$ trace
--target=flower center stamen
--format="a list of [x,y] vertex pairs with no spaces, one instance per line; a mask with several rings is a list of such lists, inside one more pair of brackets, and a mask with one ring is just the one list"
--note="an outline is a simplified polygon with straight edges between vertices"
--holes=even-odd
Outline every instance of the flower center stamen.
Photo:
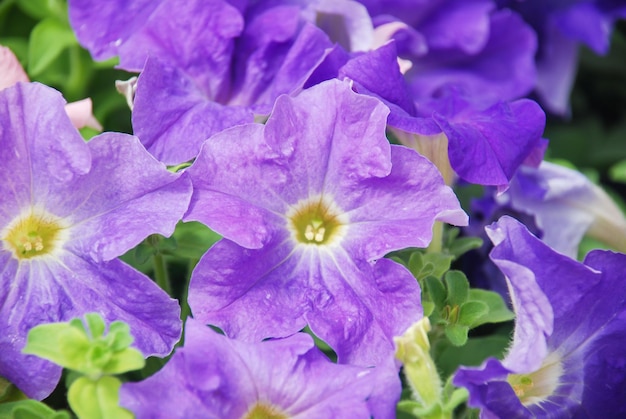
[[241,419],[290,419],[287,415],[281,412],[277,407],[261,402],[257,402],[253,407],[247,411]]
[[558,354],[552,352],[545,360],[540,369],[528,374],[509,374],[507,380],[512,387],[516,395],[520,400],[522,404],[526,406],[544,401],[552,395],[560,384],[560,378],[563,372],[560,358]]
[[19,216],[10,223],[0,234],[1,239],[4,243],[4,247],[12,251],[15,258],[19,260],[29,259],[50,254],[59,248],[63,233],[64,227],[60,220],[53,216],[42,212],[36,213],[31,211],[24,216]]
[[299,202],[291,208],[287,215],[289,227],[296,242],[304,244],[323,245],[327,245],[331,244],[342,237],[345,229],[346,221],[342,219],[341,212],[331,203],[321,197],[317,197],[313,199],[305,200]]

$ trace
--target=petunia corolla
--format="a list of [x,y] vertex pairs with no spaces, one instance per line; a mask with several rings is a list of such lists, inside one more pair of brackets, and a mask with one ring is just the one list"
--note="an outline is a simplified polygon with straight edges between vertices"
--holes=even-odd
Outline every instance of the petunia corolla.
[[[326,33],[315,25],[319,23],[338,33],[350,47],[358,48],[371,34],[371,23],[364,8],[359,4],[347,1],[322,1],[228,2],[224,0],[196,0],[181,2],[176,0],[144,1],[140,0],[107,2],[104,6],[94,0],[72,0],[70,4],[70,18],[79,40],[98,58],[120,55],[120,68],[142,72],[138,80],[132,119],[134,131],[149,151],[163,162],[173,164],[195,158],[204,139],[222,130],[243,123],[253,122],[255,116],[267,116],[279,94],[298,92],[313,72],[333,49],[334,44]],[[349,30],[342,32],[343,25],[335,25],[341,20]]]
[[375,363],[393,354],[392,337],[400,334],[421,316],[420,291],[417,283],[407,270],[383,256],[391,251],[411,246],[426,247],[431,239],[435,219],[463,226],[468,220],[452,191],[445,186],[436,167],[409,148],[390,145],[385,136],[387,108],[376,99],[354,93],[348,83],[334,80],[312,87],[295,98],[280,96],[266,124],[250,124],[232,128],[216,135],[206,142],[189,172],[195,187],[186,219],[204,222],[224,237],[205,254],[193,272],[190,284],[189,303],[195,319],[221,327],[227,335],[251,341],[291,335],[307,325],[336,351],[340,362]]
[[603,189],[575,170],[547,162],[542,162],[538,168],[522,167],[515,176],[508,191],[496,198],[497,202],[511,206],[515,210],[534,216],[536,225],[542,232],[542,240],[552,248],[570,257],[576,258],[579,245],[585,233],[620,250],[626,249],[626,220],[621,210]]
[[[439,138],[445,138],[446,144],[443,149],[451,167],[458,176],[468,182],[486,185],[506,186],[519,166],[543,148],[545,144],[541,137],[545,124],[545,114],[535,102],[525,99],[508,102],[501,101],[496,103],[466,96],[450,86],[443,87],[437,97],[418,101],[411,95],[405,79],[399,70],[395,43],[391,42],[374,51],[351,59],[339,69],[339,77],[354,80],[354,89],[360,93],[372,95],[382,100],[391,110],[388,122],[394,133],[403,144],[423,151],[417,142],[434,143]],[[436,157],[428,156],[434,161]]]
[[282,339],[253,343],[248,343],[230,339],[213,331],[196,320],[190,319],[186,322],[185,346],[178,349],[165,367],[153,376],[141,382],[123,384],[120,393],[120,404],[134,412],[137,418],[176,418],[199,417],[220,419],[259,418],[319,418],[342,417],[365,418],[371,417],[368,399],[377,385],[375,369],[333,364],[314,344],[313,339],[308,335],[301,333]]
[[626,261],[626,255],[597,250],[588,254],[583,264],[558,253],[530,234],[522,224],[509,217],[502,217],[499,222],[488,228],[488,233],[495,245],[490,257],[506,276],[512,301],[516,314],[516,322],[512,345],[503,361],[490,358],[479,368],[461,367],[454,377],[454,383],[469,390],[469,406],[481,408],[481,417],[490,418],[515,417],[525,418],[538,417],[623,417],[626,413],[623,397],[626,392],[626,354],[623,349],[626,339],[626,283],[623,278]]
[[498,0],[499,6],[515,10],[530,24],[537,33],[538,45],[536,60],[537,78],[535,90],[545,109],[553,113],[564,115],[569,111],[569,97],[576,74],[579,48],[581,43],[587,46],[597,54],[604,54],[608,53],[611,30],[616,19],[626,18],[626,5],[623,1],[605,0],[568,0],[560,1],[528,0],[522,1]]
[[150,234],[159,233],[169,236],[186,209],[191,195],[191,186],[187,176],[168,172],[163,165],[150,156],[136,138],[125,134],[103,133],[86,144],[65,114],[63,97],[56,91],[40,84],[19,83],[0,92],[0,161],[0,193],[2,200],[0,213],[0,374],[32,398],[43,399],[54,389],[61,375],[61,368],[47,361],[21,353],[29,328],[42,323],[65,321],[96,310],[109,321],[120,320],[130,324],[136,347],[146,355],[167,355],[180,337],[181,326],[179,305],[147,277],[116,259]]

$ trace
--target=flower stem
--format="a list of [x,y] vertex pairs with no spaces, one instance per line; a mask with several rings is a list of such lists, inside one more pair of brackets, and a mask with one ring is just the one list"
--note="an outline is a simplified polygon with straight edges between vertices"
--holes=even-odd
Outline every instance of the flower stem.
[[154,272],[156,283],[165,291],[171,296],[171,287],[170,283],[167,269],[167,265],[163,256],[160,252],[156,252],[153,258]]
[[427,249],[427,252],[432,253],[441,253],[443,246],[443,222],[439,221],[435,221],[433,227],[433,236],[430,244]]

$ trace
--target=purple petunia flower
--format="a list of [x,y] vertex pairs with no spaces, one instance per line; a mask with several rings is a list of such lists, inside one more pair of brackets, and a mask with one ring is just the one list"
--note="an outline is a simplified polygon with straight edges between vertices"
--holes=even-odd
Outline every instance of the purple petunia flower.
[[626,220],[621,210],[603,189],[593,183],[580,172],[547,162],[542,162],[538,168],[522,167],[514,178],[508,191],[497,198],[499,203],[510,205],[513,209],[534,216],[537,226],[543,233],[542,240],[552,248],[572,258],[576,258],[579,245],[584,235],[588,234],[620,250],[626,249]]
[[626,353],[623,349],[626,342],[626,281],[622,280],[626,264],[626,255],[605,251],[592,251],[586,258],[583,264],[557,253],[529,233],[520,223],[509,217],[505,217],[487,230],[495,246],[490,257],[506,276],[516,316],[514,339],[507,356],[501,361],[491,358],[478,368],[461,367],[454,377],[454,383],[467,388],[470,392],[469,405],[481,408],[481,416],[489,418],[516,417],[624,417],[626,410],[623,397],[626,392]]
[[221,327],[227,335],[253,341],[293,334],[307,325],[336,351],[340,362],[375,363],[393,354],[392,337],[400,334],[421,315],[419,286],[407,270],[383,256],[391,251],[412,246],[426,247],[431,239],[433,222],[437,220],[463,225],[468,221],[452,191],[444,185],[439,173],[431,163],[407,147],[390,146],[384,134],[388,109],[376,99],[354,93],[347,83],[336,81],[322,83],[303,92],[296,98],[280,96],[266,125],[251,124],[233,128],[218,134],[205,143],[193,166],[188,170],[194,185],[194,193],[186,219],[204,222],[225,237],[203,256],[193,273],[190,285],[189,302],[195,318]]
[[142,72],[138,81],[132,118],[134,131],[149,151],[162,161],[171,164],[194,159],[204,139],[226,128],[253,121],[255,115],[265,117],[271,109],[276,98],[283,93],[297,93],[316,69],[333,50],[334,42],[316,24],[321,25],[348,47],[358,49],[371,37],[371,23],[362,5],[346,1],[316,1],[228,2],[224,0],[197,0],[187,1],[163,0],[147,3],[141,0],[107,2],[104,7],[95,0],[72,0],[70,4],[70,18],[79,39],[97,59],[119,54],[121,68]]
[[[401,142],[424,153],[423,148],[435,148],[429,145],[424,146],[417,143],[435,143],[438,135],[444,132],[447,143],[442,151],[447,151],[445,158],[459,177],[469,182],[486,185],[506,186],[519,166],[539,149],[545,146],[541,137],[545,124],[545,114],[535,102],[525,99],[510,102],[486,103],[465,96],[454,89],[443,89],[438,97],[420,102],[415,102],[398,67],[395,43],[390,43],[375,51],[350,60],[339,70],[339,75],[354,80],[355,91],[379,97],[391,110],[388,123]],[[434,162],[438,156],[429,156]]]
[[544,107],[554,113],[564,115],[569,111],[569,97],[576,73],[579,45],[584,44],[598,54],[608,53],[611,29],[615,20],[626,17],[626,4],[618,0],[564,0],[560,1],[532,0],[498,0],[499,6],[513,9],[521,15],[536,31],[538,38],[538,49],[536,57],[537,79],[535,89]]
[[456,88],[472,102],[477,102],[480,107],[488,107],[498,102],[516,99],[524,96],[531,90],[535,82],[534,56],[536,49],[536,37],[533,31],[518,15],[507,10],[496,10],[495,2],[488,0],[465,1],[461,0],[446,0],[409,2],[402,0],[381,1],[363,0],[370,11],[378,31],[391,24],[398,29],[390,35],[396,40],[399,56],[412,64],[405,74],[413,98],[419,102],[437,97],[442,89]]
[[61,375],[61,368],[39,358],[21,354],[29,328],[42,323],[64,321],[96,310],[109,321],[118,320],[127,322],[131,327],[136,347],[147,355],[168,353],[179,338],[181,329],[178,303],[171,299],[148,278],[115,258],[136,245],[149,234],[157,233],[169,235],[187,207],[192,188],[187,177],[168,172],[163,165],[150,156],[135,137],[113,133],[102,134],[85,143],[64,112],[64,100],[58,92],[39,84],[19,84],[0,92],[0,159],[3,163],[0,169],[0,194],[2,198],[0,215],[0,375],[11,381],[30,397],[42,399],[53,390]]
[[308,335],[301,333],[283,339],[254,343],[247,343],[230,339],[213,331],[196,320],[190,319],[186,323],[185,346],[178,349],[167,365],[153,376],[141,382],[124,384],[120,392],[120,404],[134,412],[137,418],[180,418],[197,417],[221,419],[258,418],[371,418],[368,401],[375,387],[381,385],[376,379],[377,370],[345,365],[333,364],[314,344],[313,339]]

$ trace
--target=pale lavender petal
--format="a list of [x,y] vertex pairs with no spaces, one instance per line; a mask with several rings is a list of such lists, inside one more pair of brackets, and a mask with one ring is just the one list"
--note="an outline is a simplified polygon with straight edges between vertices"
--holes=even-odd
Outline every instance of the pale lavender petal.
[[[252,344],[229,339],[216,333],[191,318],[187,323],[185,346],[177,351],[170,362],[158,373],[143,382],[125,384],[121,391],[121,404],[135,412],[138,418],[161,417],[163,412],[168,412],[168,417],[183,417],[196,416],[232,419],[243,417],[249,409],[259,402],[277,408],[281,412],[293,418],[342,417],[350,416],[365,417],[370,415],[367,402],[374,386],[373,371],[358,367],[333,364],[316,348],[310,336],[297,334],[285,339],[273,340]],[[154,399],[154,393],[162,396]]]
[[332,347],[338,355],[338,361],[355,364],[378,365],[395,352],[392,336],[399,336],[412,324],[421,318],[422,314],[419,285],[408,271],[400,265],[388,259],[382,259],[375,264],[353,260],[347,252],[337,251],[330,255],[319,255],[319,271],[310,277],[311,287],[324,289],[323,293],[315,300],[306,316],[312,331]]
[[[279,97],[270,118],[265,126],[256,125],[240,126],[218,134],[205,143],[200,155],[190,170],[195,192],[186,218],[204,222],[226,237],[246,247],[259,247],[264,240],[265,231],[272,231],[267,226],[272,212],[285,215],[288,205],[294,205],[300,200],[323,192],[325,187],[325,174],[334,181],[346,173],[344,182],[353,182],[360,178],[381,177],[389,173],[391,166],[389,159],[390,147],[384,135],[385,119],[388,111],[378,100],[351,92],[346,82],[330,81],[320,85],[325,87],[305,91],[295,99],[285,96]],[[236,201],[249,206],[247,211],[236,209],[234,213],[241,213],[243,224],[230,227],[232,208],[240,208]],[[244,221],[257,220],[262,227],[253,233]],[[211,191],[233,196],[223,200],[208,200],[214,196]],[[279,226],[284,228],[288,225],[286,219]],[[343,110],[340,118],[338,108]]]
[[405,75],[416,99],[434,97],[441,88],[453,86],[459,89],[466,95],[488,105],[504,100],[512,100],[526,95],[535,86],[535,69],[534,58],[536,50],[536,35],[528,25],[516,14],[504,9],[491,15],[489,41],[479,53],[470,55],[460,51],[435,50],[415,61],[413,67]]
[[258,341],[270,337],[284,337],[301,330],[306,324],[304,313],[308,311],[311,302],[323,297],[324,288],[315,289],[310,286],[309,276],[315,274],[316,266],[308,267],[307,255],[297,252],[292,254],[294,245],[284,236],[260,249],[249,250],[225,239],[215,244],[202,258],[193,272],[190,283],[188,301],[195,319],[219,326],[229,336],[252,341]]
[[138,81],[132,117],[134,131],[151,154],[167,164],[176,164],[193,159],[198,153],[203,142],[212,135],[232,126],[253,121],[252,111],[236,106],[225,106],[210,99],[193,80],[179,69],[172,67],[157,59],[149,59]]
[[574,41],[563,36],[558,29],[553,26],[546,28],[541,46],[542,51],[537,61],[537,81],[535,89],[544,106],[550,111],[564,116],[569,110],[569,98],[575,78],[578,59],[578,45]]
[[[129,324],[135,340],[134,345],[146,355],[167,355],[180,336],[181,324],[179,317],[180,308],[176,300],[171,299],[149,278],[117,260],[98,265],[69,253],[64,253],[62,260],[50,262],[36,260],[18,265],[9,252],[1,251],[2,257],[9,259],[2,274],[3,281],[1,313],[3,319],[1,344],[11,356],[3,359],[2,364],[10,360],[12,367],[0,367],[8,370],[7,377],[31,397],[42,398],[48,395],[57,384],[60,368],[53,368],[46,362],[31,362],[33,357],[21,354],[29,329],[39,324],[64,321],[92,312],[98,312],[109,322],[120,320]],[[41,378],[31,378],[41,371],[34,366],[41,366],[45,372]]]
[[[180,332],[179,305],[147,277],[116,260],[98,265],[93,260],[111,259],[126,251],[148,235],[157,232],[169,234],[186,208],[190,193],[190,181],[183,176],[170,173],[144,150],[136,138],[121,134],[106,134],[86,144],[64,111],[64,102],[59,93],[43,85],[18,83],[0,93],[3,129],[0,135],[1,155],[6,161],[1,172],[6,182],[2,182],[6,199],[0,218],[2,286],[0,290],[2,346],[11,345],[7,353],[21,351],[29,328],[44,322],[65,321],[92,311],[101,312],[108,321],[121,320],[130,323],[138,347],[148,355],[166,355],[178,339]],[[63,229],[48,248],[48,242],[34,253],[21,258],[9,234],[21,217],[49,219]],[[10,380],[24,385],[24,390],[38,399],[46,396],[54,388],[57,371],[39,362],[20,362],[20,371],[12,370]],[[42,378],[27,379],[44,370]]]
[[[19,268],[19,264],[13,257],[11,253],[3,249],[0,253],[0,318],[5,319],[0,325],[0,376],[5,378],[16,386],[29,397],[41,400],[48,396],[56,386],[61,376],[62,368],[56,365],[35,356],[22,354],[22,349],[25,345],[27,332],[34,324],[21,322],[29,295],[23,296],[28,291],[31,272],[29,269]],[[41,322],[55,321],[53,313],[38,311],[29,315],[34,316]],[[31,287],[38,287],[40,284],[34,283]]]
[[537,103],[525,99],[512,102],[497,104],[485,110],[479,111],[468,108],[467,104],[445,116],[435,113],[434,118],[449,139],[449,155],[451,166],[460,177],[469,182],[487,185],[506,185],[522,162],[527,158],[542,141],[542,135],[545,124],[545,115]]
[[65,182],[45,191],[38,189],[34,192],[49,211],[64,218],[72,227],[72,237],[68,247],[78,254],[88,255],[97,261],[113,259],[129,250],[150,234],[171,235],[177,223],[187,209],[191,191],[191,183],[186,175],[175,174],[166,170],[165,166],[147,153],[136,137],[113,133],[106,133],[93,138],[87,145],[93,156],[91,171],[72,182]]
[[[72,124],[64,110],[65,102],[59,92],[38,83],[19,83],[12,87],[4,90],[0,96],[0,122],[3,128],[0,134],[0,156],[4,162],[1,169],[3,204],[2,212],[5,223],[20,213],[25,206],[41,204],[43,200],[57,185],[77,180],[91,169],[91,156],[89,148]],[[41,132],[54,133],[54,135],[41,135]]]
[[108,1],[103,3],[98,0],[69,0],[69,16],[72,26],[81,45],[88,49],[96,60],[103,60],[117,55],[119,46],[123,43],[148,20],[151,14],[164,0],[136,0],[130,1],[124,0]]
[[490,36],[490,12],[495,8],[492,0],[481,0],[469,2],[462,0],[453,0],[441,5],[418,25],[419,31],[424,34],[431,50],[457,48],[469,54],[476,54],[484,48]]
[[[502,363],[491,358],[480,368],[461,368],[454,378],[455,384],[467,387],[470,392],[470,406],[480,407],[485,417],[534,417],[548,415],[552,417],[586,417],[591,412],[609,414],[625,412],[621,397],[626,388],[624,373],[626,357],[622,349],[625,338],[624,329],[626,322],[626,302],[623,297],[626,287],[622,275],[626,262],[626,255],[597,250],[590,253],[583,264],[557,253],[529,233],[523,225],[509,217],[504,217],[487,231],[496,245],[490,256],[507,276],[517,315],[515,334],[511,350]],[[548,392],[547,387],[536,395],[539,401],[526,399],[523,407],[510,385],[504,381],[511,372],[531,374],[531,379],[545,382],[551,374],[555,386]],[[543,309],[553,311],[553,332],[542,335],[535,330],[535,339],[545,341],[547,352],[541,344],[525,345],[518,330],[537,327],[531,312],[537,313]],[[525,290],[536,287],[543,296],[523,307],[515,303],[516,299],[524,300]],[[534,367],[528,360],[536,357],[542,358]],[[520,350],[527,345],[526,354]],[[546,327],[539,325],[540,329],[548,331]],[[545,370],[539,374],[538,367]]]
[[[347,183],[335,178],[329,178],[329,191],[336,197],[337,205],[344,209],[349,220],[350,234],[346,237],[344,245],[349,252],[367,260],[376,260],[393,250],[410,247],[427,247],[431,239],[433,222],[437,220],[456,225],[467,225],[468,217],[458,204],[458,200],[450,188],[446,187],[437,168],[426,159],[413,150],[400,146],[392,146],[392,172],[384,178],[374,178],[359,182]],[[423,199],[426,190],[430,199]]]

